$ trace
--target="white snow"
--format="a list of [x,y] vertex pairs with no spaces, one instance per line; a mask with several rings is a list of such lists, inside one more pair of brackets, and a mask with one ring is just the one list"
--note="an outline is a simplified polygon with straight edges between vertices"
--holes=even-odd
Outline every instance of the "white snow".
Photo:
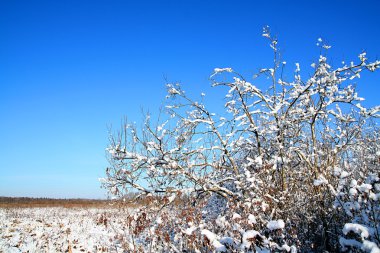
[[259,156],[255,158],[255,163],[260,166],[262,166],[263,162],[262,158],[263,157]]
[[255,236],[260,236],[260,233],[258,231],[252,230],[248,230],[243,233],[242,243],[242,247],[245,248],[250,248],[253,240],[251,240],[257,237]]
[[300,64],[299,63],[295,63],[296,67],[296,72],[300,72]]
[[169,202],[169,203],[173,202],[176,197],[176,194],[174,193],[168,198]]
[[347,239],[343,237],[340,237],[339,242],[341,246],[343,251],[347,250],[346,246],[351,247],[355,247],[359,248],[363,245],[361,243],[356,240],[352,239]]
[[232,72],[232,68],[215,68],[214,71],[215,73],[228,72]]
[[314,181],[314,186],[319,186],[324,184],[328,184],[328,181],[321,175],[316,179]]
[[357,195],[357,190],[354,188],[350,188],[349,193],[352,197],[353,196]]
[[347,223],[344,225],[343,232],[346,236],[349,232],[353,232],[360,235],[362,238],[366,238],[370,235],[369,234],[368,228],[362,225],[353,223]]
[[207,237],[207,238],[212,244],[216,250],[216,251],[221,252],[225,252],[227,250],[225,246],[217,239],[217,235],[210,231],[206,229],[203,229],[201,232],[201,234]]
[[[94,208],[20,208],[0,209],[0,252],[68,252],[70,248],[72,253],[78,252],[99,252],[103,249],[109,252],[123,252],[121,241],[128,242],[128,238],[121,238],[117,239],[118,236],[124,236],[125,233],[122,221],[125,219],[124,214],[120,213],[117,208],[102,209]],[[106,218],[102,220],[101,217]]]
[[197,228],[196,226],[192,226],[188,228],[185,230],[185,232],[187,235],[191,235]]
[[177,89],[176,89],[173,87],[172,87],[168,89],[168,93],[171,95],[181,94],[180,93]]
[[215,67],[214,72],[210,77],[212,77],[218,74],[225,72],[233,72],[232,68],[216,68]]
[[342,171],[340,175],[340,179],[341,177],[342,179],[348,177],[350,174],[348,172],[344,171]]
[[372,189],[372,185],[368,184],[362,184],[357,188],[362,192],[367,192],[367,193]]
[[248,219],[248,223],[251,224],[256,224],[257,221],[256,220],[255,216],[251,214],[249,214]]
[[277,220],[273,220],[268,222],[267,227],[269,230],[273,230],[282,229],[285,227],[285,224],[283,220],[281,219]]
[[366,252],[373,253],[380,253],[380,249],[375,243],[370,241],[364,240],[361,248],[363,250]]

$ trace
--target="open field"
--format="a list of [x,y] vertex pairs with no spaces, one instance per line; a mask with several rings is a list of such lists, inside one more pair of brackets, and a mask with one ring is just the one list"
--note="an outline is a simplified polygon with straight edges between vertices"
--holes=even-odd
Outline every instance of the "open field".
[[43,207],[60,207],[71,208],[75,207],[80,208],[80,207],[87,208],[94,208],[109,207],[112,201],[107,200],[85,199],[59,199],[41,198],[37,198],[15,197],[17,198],[9,197],[0,197],[0,208],[20,208]]
[[121,210],[115,205],[110,205],[108,201],[88,200],[56,200],[19,198],[15,199],[1,198],[0,205],[0,253],[23,252],[123,252],[126,237],[125,230],[125,218],[128,214],[130,210]]
[[124,216],[118,209],[112,208],[108,209],[102,208],[75,208],[48,207],[44,208],[0,208],[0,253],[17,252],[123,252]]

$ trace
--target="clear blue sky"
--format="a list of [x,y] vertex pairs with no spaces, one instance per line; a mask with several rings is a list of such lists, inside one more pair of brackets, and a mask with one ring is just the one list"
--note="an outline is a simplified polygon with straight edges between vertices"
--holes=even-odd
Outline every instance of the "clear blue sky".
[[[0,196],[68,197],[104,198],[106,192],[100,188],[98,178],[103,176],[107,161],[104,153],[108,143],[108,126],[112,125],[116,130],[125,114],[133,121],[141,120],[140,107],[155,112],[165,96],[164,77],[171,81],[181,81],[185,89],[197,93],[204,91],[211,97],[208,78],[214,67],[231,67],[245,74],[250,75],[271,61],[271,51],[261,34],[263,25],[269,25],[278,37],[284,58],[292,69],[295,62],[299,62],[305,76],[311,62],[320,53],[315,45],[317,38],[322,37],[332,46],[330,56],[337,65],[343,60],[357,59],[358,54],[366,50],[370,59],[380,59],[379,1],[213,1],[96,1],[32,1],[4,0],[0,3]],[[360,94],[366,97],[368,104],[380,104],[379,74],[365,76],[359,84]],[[211,103],[222,102],[218,96]]]

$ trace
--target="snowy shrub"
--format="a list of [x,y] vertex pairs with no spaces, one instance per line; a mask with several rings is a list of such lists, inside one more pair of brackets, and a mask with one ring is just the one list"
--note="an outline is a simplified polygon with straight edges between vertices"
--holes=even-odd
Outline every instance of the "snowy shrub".
[[340,210],[343,215],[342,221],[348,221],[344,225],[342,230],[343,234],[340,238],[339,242],[343,250],[348,250],[352,251],[360,249],[366,252],[380,252],[380,182],[379,173],[375,174],[369,174],[366,178],[353,179],[342,179],[338,188],[340,190],[337,194],[335,205],[336,209]]
[[[211,76],[213,87],[226,89],[225,102],[216,113],[209,110],[204,93],[199,100],[191,99],[179,84],[168,84],[167,104],[165,110],[167,117],[161,116],[158,124],[153,124],[148,114],[142,127],[126,123],[117,136],[111,136],[108,149],[110,165],[103,183],[113,195],[121,197],[130,192],[137,193],[137,198],[153,199],[136,217],[130,217],[129,230],[133,236],[130,243],[135,249],[165,252],[254,252],[338,251],[346,248],[350,243],[356,248],[376,250],[378,243],[378,186],[375,174],[367,174],[378,172],[380,150],[375,144],[366,146],[368,140],[375,141],[379,131],[370,119],[378,116],[380,107],[364,108],[353,84],[365,70],[374,71],[380,67],[380,61],[369,62],[365,53],[360,54],[358,62],[336,68],[329,65],[327,58],[328,46],[319,41],[322,54],[311,66],[311,73],[306,81],[301,77],[301,65],[296,63],[293,71],[285,70],[286,62],[281,60],[276,41],[265,27],[263,36],[268,39],[274,54],[273,66],[259,70],[251,83],[231,68],[217,68]],[[267,84],[268,90],[262,91],[252,82]],[[357,178],[356,184],[349,182],[350,178]],[[286,80],[290,72],[294,78]],[[360,181],[366,175],[372,178]]]

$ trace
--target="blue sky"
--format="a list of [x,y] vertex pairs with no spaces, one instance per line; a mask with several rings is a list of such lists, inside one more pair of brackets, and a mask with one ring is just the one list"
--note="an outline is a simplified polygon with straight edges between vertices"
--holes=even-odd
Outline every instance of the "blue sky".
[[[231,67],[249,77],[259,68],[267,66],[271,60],[271,52],[266,40],[261,37],[262,26],[269,25],[278,37],[283,56],[292,70],[295,62],[300,62],[303,75],[307,76],[310,63],[320,54],[315,44],[319,36],[332,45],[329,55],[336,66],[342,61],[356,60],[359,53],[366,49],[371,60],[380,59],[379,1],[169,1],[29,1],[5,0],[0,3],[0,196],[8,196],[102,198],[106,196],[98,181],[103,175],[107,163],[105,152],[108,142],[108,127],[112,125],[116,131],[124,115],[136,122],[141,120],[141,107],[155,112],[164,100],[165,92],[165,78],[170,81],[180,81],[185,89],[196,95],[205,90],[213,103],[221,102],[221,91],[211,90],[208,77],[215,67]],[[359,84],[360,94],[367,98],[367,105],[380,104],[379,73],[364,75]]]

